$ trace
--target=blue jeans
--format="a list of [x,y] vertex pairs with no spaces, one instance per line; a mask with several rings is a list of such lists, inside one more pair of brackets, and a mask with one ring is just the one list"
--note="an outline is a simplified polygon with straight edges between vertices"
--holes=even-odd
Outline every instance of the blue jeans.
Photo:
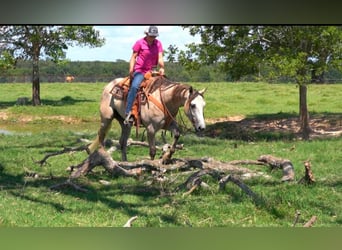
[[138,72],[134,72],[133,78],[128,94],[127,99],[126,114],[128,114],[131,110],[138,90],[142,81],[143,81],[144,77],[144,76],[142,73]]

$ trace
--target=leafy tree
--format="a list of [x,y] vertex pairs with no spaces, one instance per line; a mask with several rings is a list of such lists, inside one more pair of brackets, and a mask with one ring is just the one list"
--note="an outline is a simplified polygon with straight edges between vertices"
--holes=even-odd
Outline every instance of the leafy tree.
[[322,76],[328,70],[329,66],[333,66],[342,69],[341,59],[342,51],[342,32],[341,27],[335,26],[182,26],[188,28],[191,35],[200,34],[201,38],[201,44],[187,44],[187,50],[179,52],[179,61],[186,67],[193,68],[197,68],[204,63],[210,64],[215,63],[220,66],[218,69],[229,72],[233,80],[237,80],[246,75],[255,74],[260,70],[260,65],[268,65],[275,69],[268,72],[274,77],[285,76],[293,78],[299,86],[300,112],[301,131],[304,139],[308,139],[310,131],[309,122],[309,115],[307,105],[307,84],[318,76]]
[[100,38],[98,31],[94,30],[92,26],[32,26],[24,25],[22,26],[0,26],[0,61],[3,61],[0,65],[5,66],[13,65],[19,59],[30,59],[32,63],[32,104],[35,106],[41,104],[40,95],[40,84],[39,63],[40,57],[51,58],[54,62],[58,62],[61,59],[65,58],[65,52],[68,48],[68,46],[81,45],[95,47],[102,46],[104,43],[104,39]]

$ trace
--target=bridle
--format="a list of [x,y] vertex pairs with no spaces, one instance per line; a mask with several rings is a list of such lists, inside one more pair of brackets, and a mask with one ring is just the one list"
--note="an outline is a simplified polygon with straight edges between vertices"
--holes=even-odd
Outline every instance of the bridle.
[[193,107],[190,106],[192,106],[191,103],[196,97],[200,95],[201,96],[203,97],[204,96],[197,91],[196,91],[190,95],[187,99],[184,106],[184,110],[186,114],[188,114],[189,119],[194,127],[195,127],[195,121],[193,111]]

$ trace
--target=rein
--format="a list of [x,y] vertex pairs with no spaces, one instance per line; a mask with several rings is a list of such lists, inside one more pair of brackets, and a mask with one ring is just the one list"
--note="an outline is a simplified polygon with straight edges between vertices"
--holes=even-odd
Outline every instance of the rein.
[[154,97],[150,94],[144,94],[147,96],[148,100],[155,104],[164,114],[166,118],[166,119],[165,123],[164,128],[167,128],[173,120],[174,121],[176,122],[175,118],[174,118],[166,106],[164,100],[163,102],[161,86],[159,88],[160,98],[161,102],[160,102]]

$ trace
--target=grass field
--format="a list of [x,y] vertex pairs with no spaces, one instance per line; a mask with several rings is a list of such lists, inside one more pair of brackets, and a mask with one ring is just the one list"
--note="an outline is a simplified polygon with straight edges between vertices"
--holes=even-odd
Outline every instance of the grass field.
[[[288,183],[281,183],[282,171],[272,171],[262,166],[250,166],[256,170],[266,172],[272,179],[258,178],[246,180],[246,184],[256,193],[264,198],[264,203],[256,204],[234,184],[228,184],[224,190],[218,190],[217,182],[211,178],[204,178],[210,189],[199,189],[185,197],[182,190],[167,196],[162,194],[185,180],[186,176],[176,172],[169,176],[175,182],[150,184],[150,176],[146,174],[138,180],[125,177],[111,178],[103,168],[94,169],[94,173],[79,179],[78,184],[88,190],[85,194],[71,188],[51,190],[52,185],[65,181],[68,177],[67,167],[78,164],[88,156],[82,152],[62,155],[50,158],[47,165],[41,167],[33,161],[43,159],[46,154],[70,147],[83,145],[80,138],[92,140],[96,135],[99,123],[98,105],[104,83],[91,84],[81,83],[67,84],[63,83],[41,84],[41,97],[43,105],[38,107],[15,105],[18,97],[31,97],[31,84],[0,84],[0,225],[7,227],[94,227],[121,227],[131,216],[139,216],[132,226],[142,227],[292,227],[297,210],[301,212],[297,227],[301,226],[313,216],[318,216],[314,227],[340,227],[342,223],[342,172],[341,136],[325,137],[315,137],[308,141],[301,141],[292,130],[266,130],[265,126],[275,122],[284,129],[290,126],[284,121],[294,121],[298,115],[298,89],[295,84],[233,83],[193,83],[197,89],[208,87],[205,94],[207,129],[200,138],[190,131],[189,123],[185,122],[186,129],[180,139],[185,149],[176,152],[174,156],[178,158],[197,157],[210,157],[222,161],[251,159],[256,160],[260,155],[269,154],[291,160],[295,167],[296,181]],[[308,85],[308,104],[311,118],[321,122],[319,129],[330,128],[335,132],[342,129],[342,84],[329,85]],[[304,175],[303,161],[310,159],[316,181],[314,185],[301,185],[296,182]],[[148,158],[148,148],[132,146],[128,150],[128,161]],[[120,133],[118,123],[114,123],[108,137],[117,139]],[[120,160],[120,152],[113,152],[113,159]],[[143,130],[137,139],[133,128],[132,138],[140,141]],[[110,185],[102,185],[100,180],[108,181]],[[162,137],[158,134],[158,143],[162,145]],[[186,119],[182,113],[180,120]],[[167,140],[172,138],[167,133]]]

